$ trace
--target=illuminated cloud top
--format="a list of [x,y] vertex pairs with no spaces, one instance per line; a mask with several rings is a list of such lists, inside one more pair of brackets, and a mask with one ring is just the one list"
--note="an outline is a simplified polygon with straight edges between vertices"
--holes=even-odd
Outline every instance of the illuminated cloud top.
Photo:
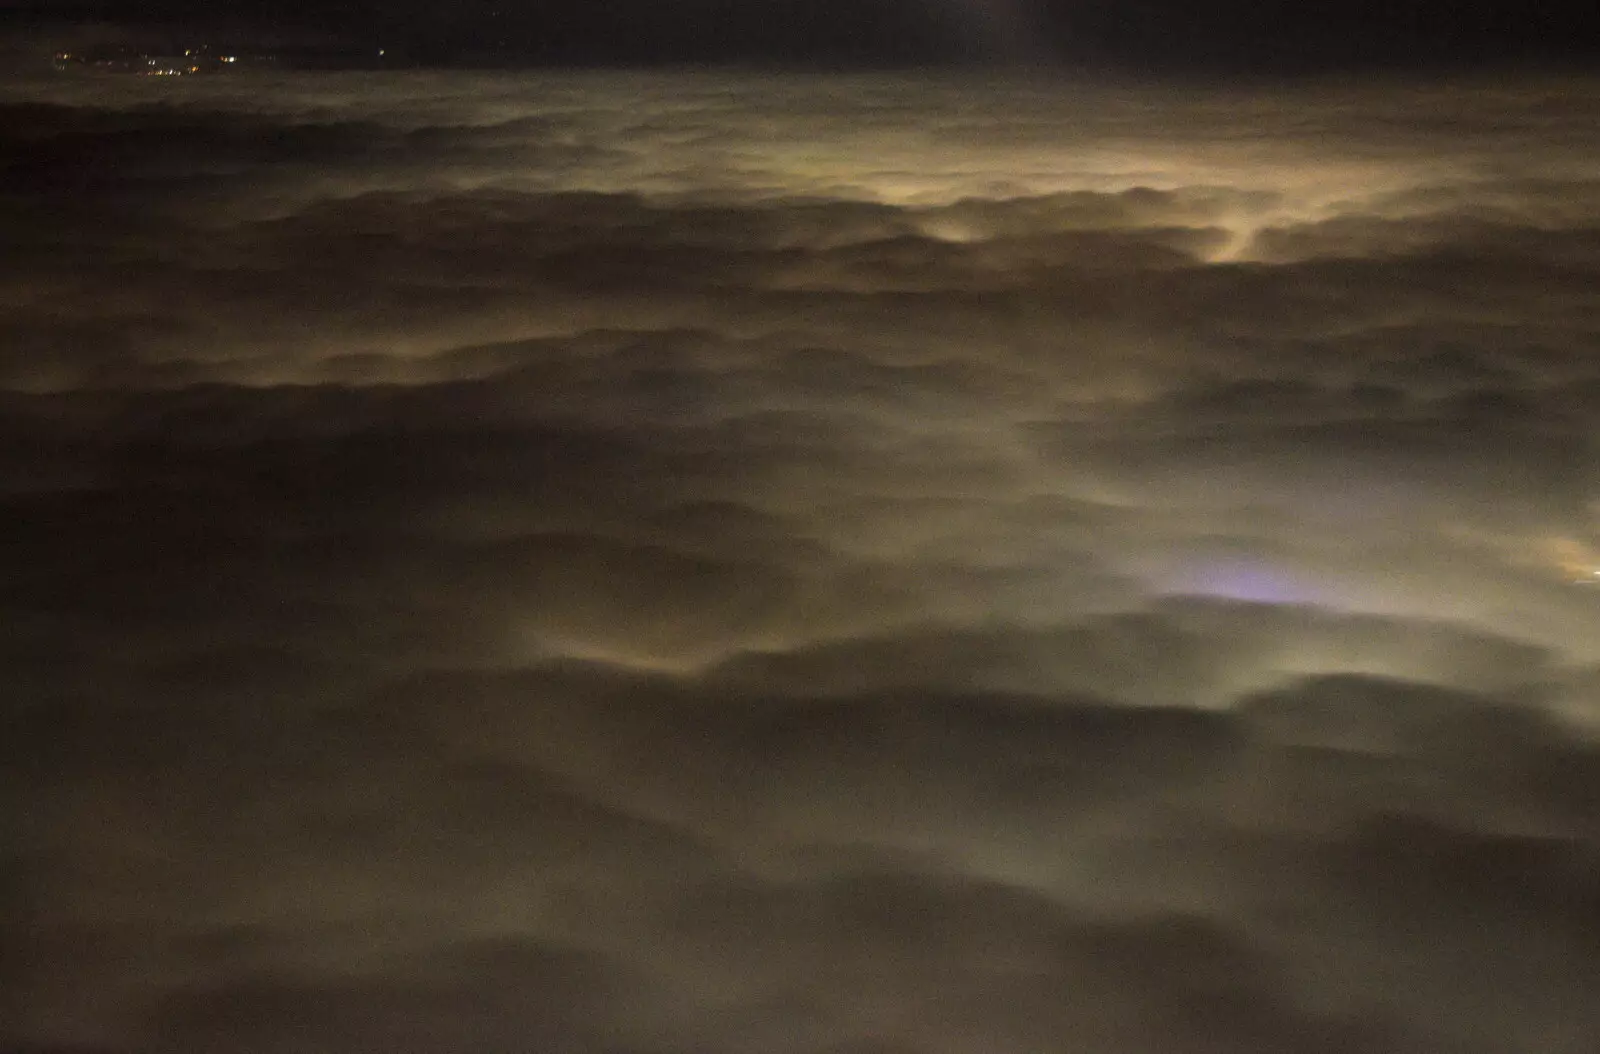
[[1591,1054],[1600,1047],[1600,590],[1582,585],[1600,565],[1600,175],[1592,148],[1600,88],[1583,78],[1258,90],[1123,88],[1006,77],[359,73],[135,80],[45,75],[0,84],[0,773],[5,773],[0,1050],[113,1054],[553,1051],[568,1054],[987,1054],[1078,1046],[1104,1054]]

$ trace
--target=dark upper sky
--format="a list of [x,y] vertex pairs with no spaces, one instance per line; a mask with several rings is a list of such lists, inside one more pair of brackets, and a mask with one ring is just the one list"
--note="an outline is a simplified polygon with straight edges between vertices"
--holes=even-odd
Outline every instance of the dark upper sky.
[[1138,70],[1277,72],[1511,64],[1593,64],[1600,55],[1600,13],[1513,0],[1461,4],[1452,0],[1344,0],[1338,4],[1266,0],[879,0],[463,0],[447,4],[410,0],[344,0],[324,4],[282,0],[0,0],[0,11],[14,24],[70,21],[198,27],[227,22],[254,32],[331,33],[354,40],[381,39],[423,61],[499,61],[538,64],[775,63],[885,65],[975,61],[1101,63]]

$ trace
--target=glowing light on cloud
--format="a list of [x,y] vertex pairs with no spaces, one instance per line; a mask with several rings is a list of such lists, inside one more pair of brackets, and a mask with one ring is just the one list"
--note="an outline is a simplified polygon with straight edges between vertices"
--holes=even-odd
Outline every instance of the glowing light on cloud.
[[1186,565],[1176,570],[1163,584],[1167,591],[1212,596],[1219,598],[1271,604],[1308,604],[1327,599],[1324,590],[1317,589],[1309,580],[1263,560],[1242,558],[1218,559]]

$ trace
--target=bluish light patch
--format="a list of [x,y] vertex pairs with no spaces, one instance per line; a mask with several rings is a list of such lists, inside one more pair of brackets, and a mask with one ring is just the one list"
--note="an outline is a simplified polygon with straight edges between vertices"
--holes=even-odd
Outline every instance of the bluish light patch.
[[1165,591],[1268,604],[1309,604],[1327,600],[1313,582],[1271,563],[1257,559],[1233,557],[1207,560],[1174,568],[1162,585]]

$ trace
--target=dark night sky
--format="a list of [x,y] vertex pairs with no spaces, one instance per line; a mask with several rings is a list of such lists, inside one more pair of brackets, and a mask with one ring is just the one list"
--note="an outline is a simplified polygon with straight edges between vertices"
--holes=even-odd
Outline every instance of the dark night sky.
[[96,22],[166,26],[245,25],[259,32],[328,33],[351,39],[381,38],[423,61],[497,60],[511,63],[606,65],[726,62],[875,65],[957,62],[1087,63],[1153,71],[1315,72],[1344,69],[1478,66],[1484,64],[1592,64],[1600,53],[1600,16],[1595,9],[1494,0],[1466,5],[1439,0],[1350,0],[1337,4],[1308,4],[1277,0],[1124,0],[1115,4],[1075,0],[614,0],[599,4],[585,0],[470,0],[447,4],[358,0],[313,5],[293,0],[233,0],[225,5],[182,0],[135,3],[130,0],[24,0],[1,6],[13,24]]

